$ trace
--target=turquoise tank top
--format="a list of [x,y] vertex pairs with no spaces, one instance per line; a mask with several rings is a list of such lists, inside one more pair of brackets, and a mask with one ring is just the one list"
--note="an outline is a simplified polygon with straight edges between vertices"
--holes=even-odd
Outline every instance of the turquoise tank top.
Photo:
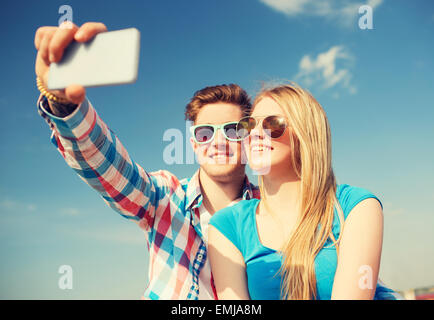
[[[281,278],[279,271],[282,261],[282,255],[275,250],[262,245],[259,238],[256,221],[256,208],[261,200],[254,199],[250,200],[243,200],[235,205],[221,210],[214,214],[209,223],[216,228],[236,246],[243,256],[246,266],[248,288],[251,299],[256,300],[281,300]],[[317,255],[314,262],[317,288],[317,299],[322,300],[331,299],[334,277],[337,266],[337,252],[329,238]],[[345,220],[354,207],[360,202],[369,198],[377,199],[381,203],[376,196],[364,189],[345,185],[338,185],[336,194],[343,211]],[[378,282],[374,299],[393,300],[399,298],[395,292]],[[340,224],[336,209],[332,229],[335,239],[339,238]]]

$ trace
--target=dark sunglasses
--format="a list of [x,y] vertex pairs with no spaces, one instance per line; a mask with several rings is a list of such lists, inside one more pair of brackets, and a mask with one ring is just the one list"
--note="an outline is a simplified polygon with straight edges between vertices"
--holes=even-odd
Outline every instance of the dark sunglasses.
[[262,127],[266,134],[272,138],[276,139],[282,136],[286,129],[288,125],[286,118],[284,116],[274,115],[269,116],[259,117],[253,117],[249,116],[243,118],[239,121],[236,129],[237,135],[241,140],[249,136],[254,128],[262,122]]
[[229,122],[218,125],[206,124],[201,124],[190,127],[191,134],[195,142],[199,144],[209,143],[214,139],[216,131],[221,129],[223,134],[227,140],[232,141],[239,141],[242,139],[237,136],[237,126],[238,122]]

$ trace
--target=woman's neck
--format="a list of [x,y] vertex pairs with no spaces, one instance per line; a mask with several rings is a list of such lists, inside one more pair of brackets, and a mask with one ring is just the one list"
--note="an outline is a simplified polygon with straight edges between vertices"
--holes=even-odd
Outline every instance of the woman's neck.
[[284,173],[280,172],[276,175],[271,173],[262,177],[263,181],[263,187],[262,192],[265,193],[261,196],[266,204],[266,208],[272,213],[282,217],[288,216],[288,214],[293,215],[298,215],[298,210],[300,202],[301,180],[295,173],[293,170],[289,170]]

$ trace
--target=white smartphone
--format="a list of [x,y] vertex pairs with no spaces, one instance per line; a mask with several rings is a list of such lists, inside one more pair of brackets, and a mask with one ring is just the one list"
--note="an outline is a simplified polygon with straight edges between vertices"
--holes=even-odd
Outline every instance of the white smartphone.
[[137,81],[140,49],[140,32],[135,28],[128,28],[114,31],[99,33],[91,40],[85,43],[80,43],[73,41],[65,50],[61,61],[57,63],[51,63],[49,73],[47,86],[49,90],[63,89],[72,84],[78,84],[84,87],[90,87],[131,83]]

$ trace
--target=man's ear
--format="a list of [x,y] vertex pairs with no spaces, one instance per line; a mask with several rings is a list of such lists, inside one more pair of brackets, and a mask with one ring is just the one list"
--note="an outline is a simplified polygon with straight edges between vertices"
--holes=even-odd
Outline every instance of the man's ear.
[[195,155],[195,158],[199,164],[200,166],[200,155],[198,153],[199,146],[194,140],[191,136],[190,138],[190,142]]
[[196,157],[196,159],[199,159],[199,155],[198,152],[199,146],[192,137],[190,137],[190,141],[191,145]]
[[190,138],[190,142],[193,150],[196,154],[196,151],[198,147],[193,138],[191,136]]

